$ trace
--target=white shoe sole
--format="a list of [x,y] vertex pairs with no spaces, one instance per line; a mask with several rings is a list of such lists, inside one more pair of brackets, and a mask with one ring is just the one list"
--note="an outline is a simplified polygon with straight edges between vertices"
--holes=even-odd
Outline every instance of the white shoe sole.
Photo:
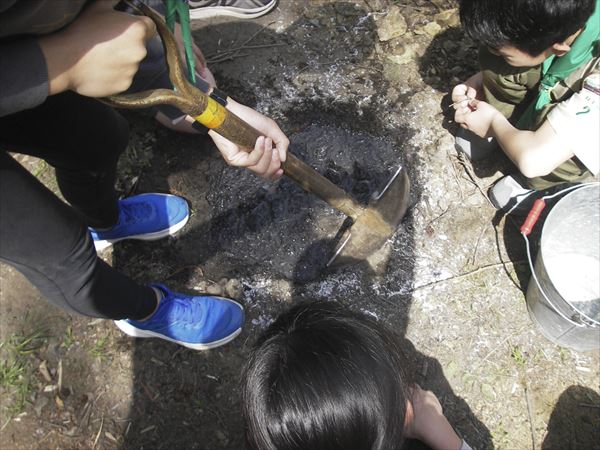
[[151,241],[152,240],[157,240],[174,234],[184,227],[189,219],[189,214],[185,219],[178,223],[171,226],[167,229],[162,230],[157,232],[126,236],[121,238],[105,240],[100,240],[94,241],[94,245],[97,252],[100,252],[110,247],[114,243],[118,242],[122,240],[131,239]]
[[488,197],[495,208],[507,214],[519,213],[516,215],[526,215],[532,205],[523,210],[524,201],[537,191],[525,188],[510,174],[499,179],[490,189],[488,193]]
[[259,17],[268,13],[276,6],[277,2],[275,1],[260,8],[250,9],[244,9],[229,7],[201,7],[190,9],[190,19],[194,20],[199,19],[206,19],[221,16],[225,16],[246,19],[253,19]]
[[[226,344],[232,341],[241,333],[242,329],[241,327],[226,337],[216,341],[206,344],[198,343],[196,344],[177,340],[153,331],[140,329],[133,326],[125,320],[117,320],[119,321],[114,321],[115,325],[127,335],[138,338],[158,338],[169,341],[194,350],[209,350]],[[238,303],[230,299],[219,297],[215,297],[233,303],[241,309],[243,310],[242,306]]]

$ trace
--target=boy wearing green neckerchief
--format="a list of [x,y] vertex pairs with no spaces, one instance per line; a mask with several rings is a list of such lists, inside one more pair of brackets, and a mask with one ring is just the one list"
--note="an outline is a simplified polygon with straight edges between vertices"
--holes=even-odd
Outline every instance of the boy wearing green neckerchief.
[[517,167],[521,173],[500,179],[490,190],[490,198],[496,207],[507,212],[515,212],[523,199],[536,197],[535,192],[563,183],[579,182],[597,175],[600,169],[600,0],[460,0],[461,22],[467,34],[481,43],[480,56],[481,71],[452,90],[456,121],[463,128],[457,136],[457,147],[475,158],[484,148],[493,149],[496,142]]

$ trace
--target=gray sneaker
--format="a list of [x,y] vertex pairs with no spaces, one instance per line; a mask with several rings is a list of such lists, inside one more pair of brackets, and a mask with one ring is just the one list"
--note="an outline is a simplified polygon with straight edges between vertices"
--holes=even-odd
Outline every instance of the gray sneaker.
[[190,14],[190,19],[202,19],[220,16],[227,16],[245,19],[251,19],[259,17],[268,13],[276,6],[278,0],[189,0]]
[[523,187],[513,176],[507,175],[496,182],[490,189],[488,195],[490,200],[496,209],[503,211],[507,214],[522,215],[527,215],[535,199],[540,196],[535,194],[542,192]]
[[475,161],[483,159],[487,157],[499,147],[493,138],[482,138],[468,130],[460,128],[456,134],[455,141],[455,148],[468,156],[470,160]]

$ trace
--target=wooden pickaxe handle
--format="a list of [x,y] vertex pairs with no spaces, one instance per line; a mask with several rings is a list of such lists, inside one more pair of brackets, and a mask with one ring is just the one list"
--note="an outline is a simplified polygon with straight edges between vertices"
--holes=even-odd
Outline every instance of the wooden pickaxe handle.
[[[158,33],[161,37],[169,70],[169,76],[176,90],[158,89],[133,94],[105,97],[103,101],[113,106],[124,108],[143,108],[160,104],[171,104],[230,141],[246,149],[253,149],[257,138],[264,135],[206,94],[199,90],[185,79],[180,57],[174,37],[163,20],[155,11],[143,4],[137,6],[129,5],[151,18],[156,24]],[[303,189],[316,195],[336,209],[355,219],[364,211],[364,207],[359,204],[344,191],[288,151],[283,166],[284,174],[300,185]]]

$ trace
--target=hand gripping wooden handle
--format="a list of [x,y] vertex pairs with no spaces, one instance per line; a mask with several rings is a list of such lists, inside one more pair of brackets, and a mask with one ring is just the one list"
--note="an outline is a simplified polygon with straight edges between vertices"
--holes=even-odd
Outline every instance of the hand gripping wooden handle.
[[[282,166],[284,174],[300,185],[303,189],[316,195],[336,209],[355,219],[364,211],[364,207],[360,205],[350,197],[347,193],[320,174],[315,170],[289,152]],[[214,125],[219,122],[216,127],[209,127],[222,136],[246,149],[253,149],[256,141],[262,134],[258,131],[221,105],[209,98],[209,104],[207,109],[213,108],[215,112],[207,115],[202,114],[195,119],[207,126],[207,123]],[[224,111],[217,111],[220,107]],[[217,121],[211,123],[212,119]]]

